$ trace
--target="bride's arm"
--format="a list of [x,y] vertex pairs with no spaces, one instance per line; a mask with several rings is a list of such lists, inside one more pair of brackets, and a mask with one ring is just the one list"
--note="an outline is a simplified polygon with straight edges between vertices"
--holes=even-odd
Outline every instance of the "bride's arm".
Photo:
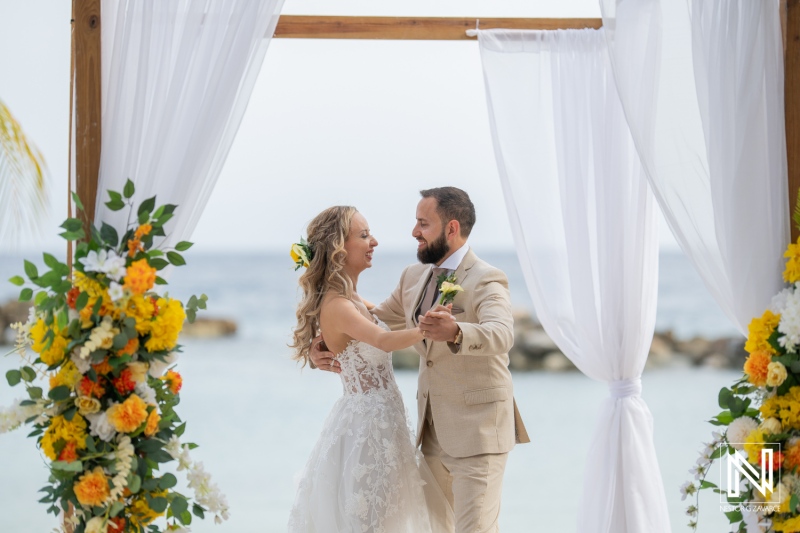
[[358,311],[350,300],[338,297],[329,301],[326,316],[328,323],[327,330],[330,331],[330,325],[335,330],[341,331],[350,337],[358,341],[364,342],[381,350],[388,352],[408,347],[423,340],[423,336],[419,328],[396,331],[386,331],[371,321]]

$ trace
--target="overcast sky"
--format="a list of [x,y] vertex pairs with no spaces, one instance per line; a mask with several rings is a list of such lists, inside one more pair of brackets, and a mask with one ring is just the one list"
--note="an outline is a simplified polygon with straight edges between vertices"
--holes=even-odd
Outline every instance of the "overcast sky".
[[[306,224],[319,210],[334,204],[354,204],[366,217],[384,249],[407,249],[415,245],[410,236],[419,189],[454,184],[470,192],[479,216],[470,242],[479,249],[511,248],[513,243],[502,196],[491,142],[477,42],[365,41],[273,39],[237,137],[208,206],[192,238],[199,250],[253,249],[258,251],[283,250],[300,235]],[[70,0],[0,0],[0,95],[44,154],[49,166],[50,214],[45,234],[39,241],[23,243],[23,249],[60,249],[57,226],[66,216],[70,26]],[[400,16],[555,17],[599,17],[598,0],[406,0],[399,2],[364,0],[286,0],[283,14],[316,14]],[[662,246],[676,246],[662,221]]]

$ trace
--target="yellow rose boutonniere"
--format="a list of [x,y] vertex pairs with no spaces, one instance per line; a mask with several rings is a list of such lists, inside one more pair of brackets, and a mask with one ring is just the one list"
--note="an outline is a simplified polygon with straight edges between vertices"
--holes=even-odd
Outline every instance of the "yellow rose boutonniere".
[[455,297],[458,292],[463,292],[464,290],[461,286],[456,284],[457,280],[454,273],[447,276],[443,274],[438,279],[438,284],[441,295],[439,302],[440,305],[447,305],[452,303]]
[[313,252],[311,248],[305,240],[302,237],[300,243],[293,243],[290,252],[291,259],[296,263],[295,271],[302,267],[308,268],[310,262],[313,258]]

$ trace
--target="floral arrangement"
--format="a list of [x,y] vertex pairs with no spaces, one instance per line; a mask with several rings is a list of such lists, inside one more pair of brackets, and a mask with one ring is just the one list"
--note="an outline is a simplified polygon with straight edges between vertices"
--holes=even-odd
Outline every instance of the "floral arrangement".
[[[726,513],[734,531],[755,533],[800,531],[800,238],[796,244],[789,244],[784,256],[787,260],[782,279],[790,284],[774,297],[769,308],[759,317],[751,321],[745,346],[748,356],[744,365],[744,376],[730,387],[720,390],[718,400],[723,411],[709,422],[725,430],[713,432],[712,441],[706,445],[692,470],[695,479],[681,486],[682,499],[695,494],[695,503],[686,510],[691,519],[689,526],[696,529],[700,490],[708,489],[724,496],[731,505]],[[737,452],[743,453],[754,470],[760,474],[771,467],[775,481],[763,494],[743,475],[737,496],[705,479],[713,461]],[[766,464],[761,455],[764,449],[772,449],[772,464]],[[800,227],[800,202],[793,218]]]
[[465,290],[459,285],[457,285],[457,279],[454,272],[449,275],[442,273],[437,279],[437,285],[441,295],[438,303],[445,306],[452,303],[457,293]]
[[295,271],[303,267],[308,268],[310,262],[313,258],[313,251],[310,245],[306,242],[304,238],[301,238],[300,243],[294,243],[291,248],[290,255],[295,264]]
[[[73,217],[62,223],[62,237],[77,244],[72,269],[46,252],[43,260],[50,270],[40,274],[34,264],[25,260],[24,268],[28,281],[18,275],[9,280],[21,288],[20,301],[35,301],[26,324],[14,324],[17,334],[16,352],[23,358],[23,366],[5,374],[10,386],[24,385],[28,397],[0,412],[0,433],[31,423],[38,446],[47,459],[51,475],[41,500],[55,516],[64,511],[64,529],[80,533],[160,532],[156,519],[166,517],[168,531],[184,531],[194,517],[212,513],[218,522],[228,518],[228,503],[199,462],[193,462],[188,452],[197,445],[179,442],[186,426],[176,412],[183,378],[173,369],[181,346],[177,343],[185,318],[193,321],[198,309],[206,309],[206,296],[191,297],[185,307],[179,300],[155,293],[154,286],[167,284],[157,273],[169,265],[186,264],[180,253],[193,245],[185,241],[166,251],[154,245],[155,238],[165,236],[164,225],[173,215],[176,205],[156,206],[155,196],[142,202],[134,212],[134,185],[129,179],[122,193],[110,191],[107,206],[114,211],[129,208],[128,224],[121,238],[113,226],[90,227],[88,239],[82,221]],[[177,460],[177,471],[185,470],[194,500],[176,491],[176,475],[159,472],[160,468]],[[84,210],[77,195],[72,195],[77,207]]]

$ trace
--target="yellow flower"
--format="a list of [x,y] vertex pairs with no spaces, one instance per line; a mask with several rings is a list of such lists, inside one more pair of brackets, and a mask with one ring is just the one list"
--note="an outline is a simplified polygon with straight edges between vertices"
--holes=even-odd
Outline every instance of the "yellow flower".
[[760,429],[756,429],[749,433],[745,441],[744,449],[748,456],[748,461],[752,464],[756,465],[760,464],[761,456],[761,451],[764,447],[765,442],[764,437],[764,432]]
[[74,486],[75,495],[81,505],[88,507],[97,507],[102,505],[109,498],[110,492],[108,479],[103,471],[102,467],[98,466],[91,472],[86,472]]
[[49,427],[45,432],[40,443],[42,450],[48,458],[55,461],[58,455],[55,449],[56,444],[60,439],[67,443],[73,442],[77,449],[86,449],[86,429],[87,425],[85,420],[80,415],[76,414],[71,421],[68,421],[61,415],[51,418]]
[[772,354],[776,353],[775,349],[769,344],[768,340],[780,322],[781,314],[775,314],[767,309],[761,317],[752,319],[748,327],[749,331],[747,340],[745,346],[745,350],[749,353],[762,350]]
[[150,352],[173,349],[176,345],[186,317],[184,310],[180,301],[172,299],[168,300],[161,298],[156,303],[159,313],[149,325],[150,338],[145,342],[145,348]]
[[143,383],[146,379],[149,366],[146,362],[133,362],[132,363],[128,363],[127,367],[131,372],[131,377],[135,382],[139,383]]
[[310,263],[306,253],[302,246],[296,243],[291,246],[290,255],[292,259],[298,267],[302,266],[307,268]]
[[800,386],[793,386],[785,395],[779,396],[775,396],[765,399],[759,410],[764,418],[775,417],[780,421],[784,432],[793,429],[800,430]]
[[794,283],[800,280],[800,236],[796,244],[790,243],[788,246],[786,251],[783,256],[788,259],[783,274],[783,280],[790,283]]
[[101,408],[101,403],[95,398],[87,396],[80,396],[75,399],[75,404],[80,414],[85,416],[91,414],[99,412]]
[[147,420],[148,416],[147,407],[144,401],[134,393],[122,403],[111,406],[107,411],[108,422],[120,433],[131,433],[135,431]]
[[156,269],[150,266],[145,258],[134,262],[127,268],[124,280],[124,287],[128,289],[134,294],[143,294],[153,287],[156,277]]
[[146,426],[144,432],[145,436],[152,437],[158,430],[158,425],[160,421],[160,416],[157,409],[153,409],[148,417]]
[[98,314],[102,316],[109,314],[115,318],[119,317],[120,310],[115,307],[106,289],[102,284],[95,280],[85,276],[82,272],[75,271],[73,275],[73,285],[90,296],[85,307],[80,311],[81,325],[82,328],[90,328],[93,324],[91,320],[92,311],[98,299],[103,300]]
[[[49,366],[55,365],[61,362],[64,358],[68,342],[62,335],[55,323],[50,327],[46,325],[43,319],[39,319],[31,328],[30,332],[32,343],[32,350],[39,354],[43,362]],[[46,348],[46,338],[49,331],[53,332],[53,340],[49,348]]]
[[148,235],[151,231],[152,229],[152,225],[150,224],[143,224],[136,229],[135,234],[135,239],[140,239],[144,236]]
[[788,533],[795,533],[800,531],[800,515],[789,518],[783,519],[777,516],[772,519],[772,528],[775,532]]
[[784,382],[787,377],[787,371],[784,365],[779,362],[770,362],[767,369],[766,385],[773,387],[779,387]]
[[[140,492],[129,508],[130,512],[129,518],[132,525],[136,527],[140,530],[154,521],[164,513],[159,513],[151,509],[147,503],[143,492]],[[150,493],[151,498],[164,498],[167,494],[166,490]]]
[[62,385],[67,386],[70,390],[74,389],[78,382],[82,379],[82,375],[74,363],[70,360],[63,365],[57,374],[51,376],[49,382],[51,390]]
[[153,299],[136,294],[129,299],[126,311],[127,316],[135,318],[137,332],[141,335],[145,335],[150,331],[150,327],[155,310]]

